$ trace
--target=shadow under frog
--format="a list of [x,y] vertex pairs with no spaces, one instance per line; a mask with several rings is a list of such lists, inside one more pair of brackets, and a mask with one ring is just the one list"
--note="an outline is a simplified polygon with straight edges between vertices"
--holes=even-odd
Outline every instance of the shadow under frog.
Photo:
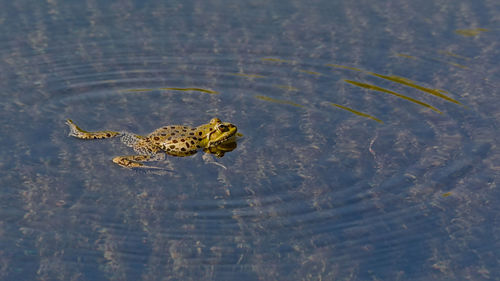
[[231,123],[223,122],[217,118],[212,118],[209,123],[194,127],[178,125],[171,125],[162,127],[145,136],[126,132],[106,131],[100,131],[90,132],[83,130],[76,125],[72,120],[68,119],[66,122],[70,129],[69,135],[81,139],[105,139],[119,136],[124,144],[134,149],[137,154],[133,155],[120,156],[113,158],[113,162],[123,167],[132,168],[156,168],[151,166],[147,166],[142,162],[163,160],[167,154],[168,155],[183,157],[195,154],[199,150],[203,149],[207,153],[213,154],[219,157],[223,157],[226,152],[230,152],[236,148],[236,138],[242,134],[237,133],[237,127]]

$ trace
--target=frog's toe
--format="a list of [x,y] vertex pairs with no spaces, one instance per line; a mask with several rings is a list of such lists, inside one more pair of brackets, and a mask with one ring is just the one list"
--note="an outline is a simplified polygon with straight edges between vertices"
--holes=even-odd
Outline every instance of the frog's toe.
[[139,156],[119,156],[112,159],[112,160],[114,163],[119,165],[123,167],[132,168],[141,167],[145,165],[136,161],[142,161],[139,159],[135,159]]

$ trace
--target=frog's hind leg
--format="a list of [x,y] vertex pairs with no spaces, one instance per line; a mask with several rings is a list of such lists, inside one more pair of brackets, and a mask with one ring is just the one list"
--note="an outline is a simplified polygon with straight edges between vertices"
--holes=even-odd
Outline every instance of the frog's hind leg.
[[163,169],[163,168],[152,166],[145,165],[145,164],[141,162],[157,161],[164,160],[165,158],[165,154],[163,153],[156,153],[158,154],[150,155],[151,154],[145,155],[134,155],[120,156],[113,158],[113,162],[123,167],[128,168],[140,168],[159,169]]
[[72,120],[68,119],[66,123],[69,127],[70,131],[69,136],[71,136],[82,139],[102,139],[114,137],[121,134],[119,132],[111,131],[102,131],[90,132],[83,130],[76,125]]
[[[126,146],[135,148],[140,142],[140,141],[144,139],[144,137],[142,136],[126,132],[121,132],[121,142],[126,145]],[[143,154],[148,154],[146,153],[145,153],[137,151],[138,153]]]

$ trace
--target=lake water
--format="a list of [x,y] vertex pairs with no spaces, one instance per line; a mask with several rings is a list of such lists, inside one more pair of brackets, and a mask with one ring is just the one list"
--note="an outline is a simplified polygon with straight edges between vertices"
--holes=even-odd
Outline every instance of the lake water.
[[[0,280],[498,280],[500,273],[500,155],[499,144],[500,10],[497,1],[454,0],[390,1],[345,0],[279,1],[59,1],[2,1],[0,15],[0,206]],[[165,170],[129,170],[112,163],[113,157],[134,153],[117,139],[86,141],[69,137],[65,120],[69,118],[86,130],[115,130],[146,134],[167,124],[200,125],[215,117],[236,125],[243,136],[235,149],[219,158],[202,152],[190,157],[169,157],[153,164]]]

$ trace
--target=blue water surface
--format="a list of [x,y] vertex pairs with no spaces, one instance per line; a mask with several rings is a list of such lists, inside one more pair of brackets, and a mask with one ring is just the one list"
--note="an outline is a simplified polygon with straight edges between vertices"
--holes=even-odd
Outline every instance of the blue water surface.
[[[497,1],[450,0],[396,1],[337,0],[287,1],[133,1],[12,1],[0,0],[0,26],[0,280],[497,280],[500,275],[500,198],[499,107],[500,57],[498,20],[500,13]],[[241,135],[237,148],[220,157],[201,151],[192,157],[170,157],[152,164],[163,169],[126,169],[111,162],[115,156],[135,154],[117,138],[88,141],[69,137],[65,120],[69,118],[84,129],[126,131],[144,135],[167,124],[198,126],[216,117],[236,125]]]

